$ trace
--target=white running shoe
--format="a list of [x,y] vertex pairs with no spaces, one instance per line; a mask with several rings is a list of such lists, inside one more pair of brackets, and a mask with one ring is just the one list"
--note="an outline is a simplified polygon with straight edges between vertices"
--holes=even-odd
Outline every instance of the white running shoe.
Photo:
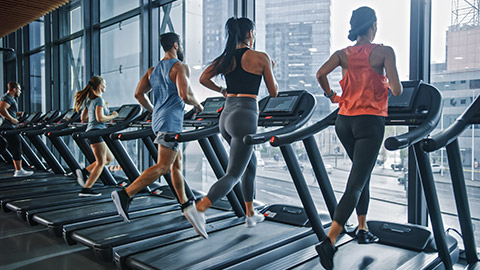
[[26,177],[31,175],[35,172],[31,171],[27,171],[22,168],[23,169],[17,170],[14,172],[14,177]]
[[84,187],[85,186],[85,182],[82,170],[80,169],[76,169],[75,171],[77,182],[81,187]]
[[245,220],[245,225],[248,229],[249,228],[255,227],[257,223],[262,222],[264,221],[265,217],[263,214],[260,214],[255,211],[254,213],[255,214],[250,217],[247,216]]
[[206,239],[208,238],[208,235],[206,231],[206,221],[204,212],[200,212],[196,209],[196,205],[194,201],[192,204],[184,209],[183,214],[192,225],[198,234]]

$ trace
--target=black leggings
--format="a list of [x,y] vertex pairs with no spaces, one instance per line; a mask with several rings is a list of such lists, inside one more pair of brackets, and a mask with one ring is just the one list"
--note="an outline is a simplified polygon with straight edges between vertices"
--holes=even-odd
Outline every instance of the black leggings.
[[377,159],[378,153],[383,140],[385,125],[385,118],[380,116],[367,115],[353,116],[348,116],[338,115],[335,125],[336,132],[349,157],[352,162],[352,167],[348,179],[346,189],[336,208],[333,219],[343,226],[350,216],[355,208],[357,215],[366,215],[368,210],[369,202],[369,186],[371,174]]
[[252,202],[254,197],[255,191],[256,159],[253,153],[253,145],[247,145],[242,141],[245,135],[256,133],[258,118],[258,107],[255,99],[248,97],[227,97],[224,110],[220,117],[219,128],[222,135],[230,145],[230,154],[226,174],[215,183],[210,189],[207,195],[212,203],[220,199],[232,190],[235,185],[239,182],[241,176],[242,192],[246,202]]
[[19,135],[18,134],[14,134],[12,135],[3,135],[6,141],[7,141],[8,149],[12,155],[14,161],[22,160],[21,154],[22,156],[22,147]]

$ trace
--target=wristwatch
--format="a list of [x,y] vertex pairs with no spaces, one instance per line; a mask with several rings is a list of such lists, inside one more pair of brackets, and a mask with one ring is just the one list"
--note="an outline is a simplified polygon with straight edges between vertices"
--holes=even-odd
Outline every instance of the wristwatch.
[[328,98],[332,97],[333,96],[335,92],[332,90],[331,90],[330,94],[326,94],[324,91],[324,96]]

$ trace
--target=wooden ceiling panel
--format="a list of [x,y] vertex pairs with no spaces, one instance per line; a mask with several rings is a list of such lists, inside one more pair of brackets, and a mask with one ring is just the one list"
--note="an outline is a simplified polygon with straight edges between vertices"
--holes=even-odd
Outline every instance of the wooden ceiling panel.
[[37,19],[43,16],[65,4],[71,0],[0,0],[0,38],[5,36],[11,33]]

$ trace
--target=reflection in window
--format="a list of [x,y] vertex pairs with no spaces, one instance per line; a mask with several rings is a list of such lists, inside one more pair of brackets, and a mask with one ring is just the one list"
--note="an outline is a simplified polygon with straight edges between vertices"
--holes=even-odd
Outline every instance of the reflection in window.
[[101,0],[100,3],[100,20],[103,21],[123,13],[131,10],[139,6],[141,1],[137,0]]
[[38,112],[36,111],[46,112],[45,91],[45,54],[43,51],[38,53],[31,55],[29,59],[30,65],[30,108],[31,112]]
[[138,16],[108,27],[101,30],[100,42],[101,56],[100,54],[101,68],[101,75],[106,81],[107,85],[107,89],[103,96],[106,102],[112,107],[117,107],[127,103],[136,103],[134,97],[134,92],[137,84],[140,78],[140,31],[139,18]]
[[29,49],[33,49],[41,46],[45,44],[44,35],[44,17],[42,17],[37,20],[29,24]]

